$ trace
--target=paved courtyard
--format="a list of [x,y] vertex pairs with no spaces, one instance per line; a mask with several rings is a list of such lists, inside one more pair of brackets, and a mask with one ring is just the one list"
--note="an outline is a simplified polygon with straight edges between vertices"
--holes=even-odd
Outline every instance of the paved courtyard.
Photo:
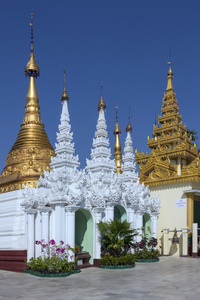
[[153,300],[162,299],[200,299],[200,259],[173,257],[161,257],[160,262],[154,263],[137,263],[136,267],[132,269],[120,270],[109,270],[94,268],[83,269],[81,273],[72,275],[64,278],[40,278],[27,274],[11,272],[0,270],[0,300],[13,299],[27,300],[38,299],[53,299],[57,300],[70,299],[82,300],[93,299],[121,299],[155,299]]

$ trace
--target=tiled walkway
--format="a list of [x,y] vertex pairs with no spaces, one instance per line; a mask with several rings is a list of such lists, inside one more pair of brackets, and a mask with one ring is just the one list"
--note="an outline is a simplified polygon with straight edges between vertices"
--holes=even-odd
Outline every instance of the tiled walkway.
[[161,257],[160,262],[152,263],[137,263],[136,267],[132,269],[118,270],[109,270],[94,268],[83,269],[81,273],[72,275],[64,278],[40,278],[28,274],[16,273],[0,270],[0,300],[11,299],[29,300],[36,299],[52,299],[56,300],[71,299],[81,300],[94,299],[144,299],[146,300],[151,299],[155,300],[160,299],[193,299],[191,300],[200,299],[200,259],[172,257]]

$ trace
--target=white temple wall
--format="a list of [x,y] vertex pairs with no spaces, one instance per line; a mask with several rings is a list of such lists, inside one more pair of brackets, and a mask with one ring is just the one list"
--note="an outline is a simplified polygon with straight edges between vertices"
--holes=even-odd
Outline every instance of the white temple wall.
[[15,191],[11,192],[0,194],[0,250],[26,250],[25,225],[25,214],[20,204],[22,200],[22,191]]
[[[159,193],[160,205],[160,213],[157,220],[157,229],[158,249],[163,246],[163,229],[175,230],[175,227],[178,231],[187,226],[187,207],[176,207],[176,200],[185,199],[184,191],[192,189],[191,185],[187,183],[178,183],[176,184],[171,184],[160,186],[150,187],[151,197],[155,197]],[[173,232],[169,234],[168,245],[169,255],[180,255],[179,244],[175,247],[172,243]],[[178,237],[180,237],[181,232],[178,232]]]

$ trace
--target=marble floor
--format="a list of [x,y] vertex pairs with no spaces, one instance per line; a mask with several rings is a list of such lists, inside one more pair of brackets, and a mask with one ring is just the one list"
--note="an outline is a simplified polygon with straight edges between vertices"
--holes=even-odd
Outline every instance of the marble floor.
[[196,258],[182,258],[174,256],[170,257],[161,257],[159,262],[153,263],[137,263],[134,269],[114,270],[109,270],[94,268],[83,269],[81,273],[62,278],[40,278],[28,274],[18,273],[0,270],[0,300],[11,299],[29,300],[36,299],[52,299],[56,300],[73,299],[79,300],[102,299],[118,299],[122,300],[137,299],[155,299],[182,299],[200,299],[200,259]]

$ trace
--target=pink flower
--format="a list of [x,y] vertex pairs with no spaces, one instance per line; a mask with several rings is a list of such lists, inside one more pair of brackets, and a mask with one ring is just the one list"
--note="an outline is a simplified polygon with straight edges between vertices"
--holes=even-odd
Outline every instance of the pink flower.
[[49,244],[54,245],[55,245],[55,240],[53,239],[49,241]]
[[65,252],[65,248],[62,248],[61,251],[63,254]]
[[60,243],[63,245],[64,243],[61,239]]
[[73,255],[71,255],[70,258],[71,260],[73,257]]

